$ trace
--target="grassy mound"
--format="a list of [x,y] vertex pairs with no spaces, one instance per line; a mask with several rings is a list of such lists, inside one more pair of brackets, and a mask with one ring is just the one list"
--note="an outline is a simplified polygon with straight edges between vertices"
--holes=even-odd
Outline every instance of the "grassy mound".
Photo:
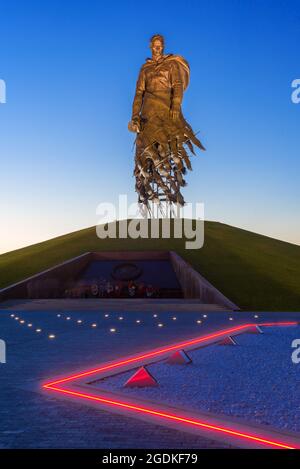
[[243,309],[259,311],[265,310],[272,311],[300,311],[300,247],[241,229],[216,222],[205,221],[205,237],[204,248],[197,250],[185,250],[185,239],[128,239],[109,239],[101,240],[97,237],[95,227],[88,228],[24,248],[4,254],[0,256],[0,288],[4,287],[57,264],[88,251],[131,250],[174,250],[185,259],[223,293]]

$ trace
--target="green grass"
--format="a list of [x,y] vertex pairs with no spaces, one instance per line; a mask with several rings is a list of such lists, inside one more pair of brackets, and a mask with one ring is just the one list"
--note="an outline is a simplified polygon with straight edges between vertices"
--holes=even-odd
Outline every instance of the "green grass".
[[95,227],[88,228],[21,249],[4,254],[0,256],[0,288],[4,287],[87,251],[124,250],[154,250],[159,249],[174,250],[191,264],[197,270],[234,302],[243,309],[259,311],[265,310],[272,311],[300,311],[300,246],[295,245],[277,240],[224,224],[206,221],[205,226],[205,240],[204,247],[199,250],[185,250],[183,239],[139,239],[135,240],[127,239],[110,239],[100,240],[96,235]]

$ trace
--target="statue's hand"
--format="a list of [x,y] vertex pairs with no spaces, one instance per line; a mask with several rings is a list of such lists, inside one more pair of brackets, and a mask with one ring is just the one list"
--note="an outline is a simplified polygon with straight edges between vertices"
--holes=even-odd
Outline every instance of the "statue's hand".
[[132,132],[138,133],[140,130],[139,121],[137,119],[133,118],[128,124],[128,130]]
[[140,123],[138,118],[133,117],[129,123],[128,124],[128,130],[131,132],[136,132],[136,133],[140,132]]

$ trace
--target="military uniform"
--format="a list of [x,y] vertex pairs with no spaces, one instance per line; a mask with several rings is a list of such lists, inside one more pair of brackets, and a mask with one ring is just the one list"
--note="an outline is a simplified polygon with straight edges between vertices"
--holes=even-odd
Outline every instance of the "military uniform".
[[[136,140],[135,167],[134,174],[136,178],[136,190],[139,195],[139,202],[146,204],[150,201],[166,201],[184,204],[184,200],[180,191],[181,186],[186,185],[183,176],[186,168],[191,169],[189,157],[184,144],[194,154],[192,142],[204,151],[204,148],[200,141],[196,138],[192,129],[183,117],[181,109],[183,94],[189,83],[189,65],[183,57],[171,54],[166,54],[156,61],[149,57],[141,68],[136,85],[136,90],[132,108],[132,121],[138,125],[139,129]],[[171,111],[178,111],[178,120],[171,117]]]

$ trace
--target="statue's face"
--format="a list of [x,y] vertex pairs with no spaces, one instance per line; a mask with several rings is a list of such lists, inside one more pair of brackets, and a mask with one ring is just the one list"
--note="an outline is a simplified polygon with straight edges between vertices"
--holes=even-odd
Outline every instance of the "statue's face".
[[162,55],[163,51],[163,46],[162,42],[158,39],[155,39],[152,43],[150,47],[152,52],[152,56],[155,58],[159,57]]

